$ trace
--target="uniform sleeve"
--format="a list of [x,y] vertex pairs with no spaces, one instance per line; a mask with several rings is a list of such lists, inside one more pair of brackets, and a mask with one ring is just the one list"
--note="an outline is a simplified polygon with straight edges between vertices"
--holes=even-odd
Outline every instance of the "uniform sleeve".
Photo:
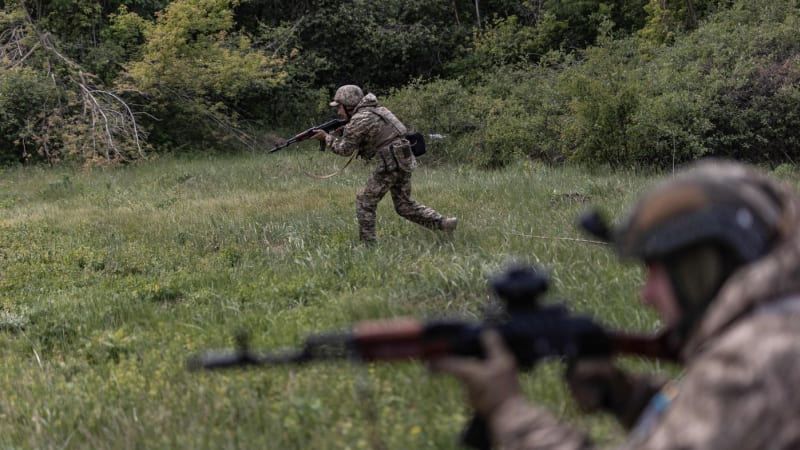
[[372,127],[371,121],[368,116],[356,114],[352,117],[350,121],[343,129],[342,136],[338,137],[332,134],[328,135],[325,141],[326,149],[334,153],[344,156],[349,156],[354,152],[360,152],[367,143]]
[[[728,449],[747,450],[800,448],[800,429],[796,426],[800,412],[800,389],[796,389],[796,382],[800,377],[800,319],[795,315],[766,314],[731,329],[708,346],[704,353],[694,356],[679,383],[668,385],[655,399],[621,447],[626,450],[683,450]],[[563,450],[594,448],[587,437],[562,423],[550,413],[515,396],[499,406],[488,420],[497,447],[506,450],[532,450],[536,449]]]
[[[495,442],[498,448],[504,449],[523,450],[545,449],[552,450],[595,449],[588,436],[557,420],[552,414],[538,406],[529,403],[520,397],[513,397],[503,404],[491,415],[490,424]],[[618,406],[607,412],[614,414],[621,424],[627,428],[631,427],[649,400],[667,381],[661,376],[625,374],[624,398],[619,399],[614,403]]]
[[494,442],[496,447],[505,450],[586,450],[594,448],[591,444],[587,436],[560,422],[552,415],[544,409],[529,403],[519,397],[514,397],[499,406],[490,419],[490,426]]
[[796,427],[800,406],[800,391],[794,385],[800,374],[800,355],[797,329],[790,333],[780,333],[781,325],[776,321],[769,325],[743,328],[734,331],[700,357],[687,370],[676,395],[660,418],[650,430],[635,429],[627,448],[642,450],[693,449],[731,449],[794,448],[791,444],[781,443],[782,435]]

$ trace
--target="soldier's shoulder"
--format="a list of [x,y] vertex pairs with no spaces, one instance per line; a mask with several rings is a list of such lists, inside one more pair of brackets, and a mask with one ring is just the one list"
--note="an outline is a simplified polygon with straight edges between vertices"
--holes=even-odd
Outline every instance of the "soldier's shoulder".
[[800,314],[787,314],[766,309],[751,314],[737,321],[717,336],[709,354],[725,371],[732,360],[734,360],[756,372],[760,370],[774,370],[774,366],[781,366],[785,369],[792,365],[794,371],[800,372]]
[[374,108],[362,108],[353,114],[350,120],[350,122],[354,124],[374,122],[380,120],[380,116],[374,111]]

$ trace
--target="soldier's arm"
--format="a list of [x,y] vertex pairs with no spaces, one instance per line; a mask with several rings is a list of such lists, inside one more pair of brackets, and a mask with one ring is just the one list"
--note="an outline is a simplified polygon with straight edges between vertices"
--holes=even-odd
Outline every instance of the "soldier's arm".
[[569,390],[580,409],[586,412],[593,412],[602,411],[612,414],[626,429],[630,429],[635,423],[651,399],[663,386],[667,381],[665,377],[650,375],[631,374],[617,367],[613,360],[606,358],[589,358],[575,360],[569,364],[565,377]]
[[794,325],[794,334],[775,332],[784,326],[776,322],[764,323],[754,327],[743,327],[728,333],[723,342],[715,345],[689,366],[679,386],[677,395],[651,428],[646,425],[647,421],[640,422],[634,430],[628,448],[641,450],[735,448],[739,449],[776,448],[789,448],[782,440],[785,433],[793,429],[800,406],[800,395],[794,384],[800,373],[800,351],[797,343],[800,327]]
[[486,355],[484,359],[469,358],[453,356],[433,361],[432,368],[437,371],[450,374],[461,380],[466,388],[470,404],[480,416],[484,418],[495,446],[502,449],[529,450],[538,449],[565,450],[588,449],[592,448],[586,436],[563,424],[545,410],[526,401],[518,381],[518,374],[514,357],[505,346],[499,333],[490,329],[481,336]]
[[514,397],[501,404],[494,412],[489,419],[489,425],[496,447],[509,450],[586,450],[595,448],[586,435],[560,422],[550,413],[542,408],[532,404],[519,397]]
[[333,134],[328,134],[325,138],[325,142],[326,150],[344,156],[349,156],[354,152],[359,152],[368,139],[372,127],[369,119],[361,115],[355,115],[344,128],[340,137],[338,137]]

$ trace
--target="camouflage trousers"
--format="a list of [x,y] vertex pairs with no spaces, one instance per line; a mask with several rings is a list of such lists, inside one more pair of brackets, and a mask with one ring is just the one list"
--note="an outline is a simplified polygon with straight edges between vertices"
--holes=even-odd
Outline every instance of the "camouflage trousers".
[[441,229],[442,215],[436,211],[411,199],[411,173],[400,170],[382,171],[376,170],[370,177],[362,190],[356,197],[356,213],[359,226],[359,236],[362,241],[371,242],[376,240],[375,230],[377,206],[387,192],[391,193],[395,211],[405,219],[433,230]]

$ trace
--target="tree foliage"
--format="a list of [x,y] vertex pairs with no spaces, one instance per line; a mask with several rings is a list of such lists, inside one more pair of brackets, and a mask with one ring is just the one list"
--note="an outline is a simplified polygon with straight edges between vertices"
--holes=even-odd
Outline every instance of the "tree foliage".
[[239,101],[262,93],[283,82],[286,74],[282,69],[284,58],[270,55],[253,47],[249,35],[234,31],[233,8],[238,4],[238,0],[177,0],[168,5],[162,13],[157,14],[154,24],[123,8],[113,19],[117,30],[134,28],[142,31],[145,40],[138,58],[127,65],[125,85],[140,90],[155,107],[149,112],[160,120],[158,127],[181,127],[180,123],[195,123],[199,120],[209,121],[218,126],[207,130],[210,135],[183,127],[187,133],[180,134],[183,143],[194,143],[231,136],[248,145],[253,145],[250,137],[238,126],[236,106]]
[[[399,92],[404,103],[425,102],[425,107],[413,108],[412,118],[430,132],[449,131],[447,145],[439,152],[488,167],[506,164],[523,154],[550,162],[573,161],[593,165],[668,167],[705,156],[727,157],[775,166],[800,160],[798,97],[800,93],[799,7],[794,1],[762,2],[741,2],[704,17],[694,31],[677,33],[668,45],[620,30],[608,19],[600,27],[596,43],[578,52],[552,51],[533,65],[516,60],[500,69],[487,70],[477,82],[457,84],[439,82],[411,85]],[[496,55],[522,54],[517,46],[496,46]],[[470,127],[446,127],[445,113],[452,124],[470,123]],[[494,31],[483,38],[499,35]]]
[[67,158],[92,163],[111,163],[144,157],[146,145],[141,140],[145,133],[138,128],[136,114],[121,97],[121,92],[103,88],[98,79],[62,51],[58,38],[39,29],[24,3],[10,2],[0,18],[3,31],[0,35],[0,60],[4,69],[0,74],[0,89],[4,94],[0,99],[0,142],[4,144],[1,159],[7,161],[15,160],[23,162],[37,160],[53,163]]
[[800,12],[796,0],[687,0],[668,2],[657,0],[499,0],[495,1],[363,0],[91,0],[13,1],[2,4],[0,52],[0,161],[63,161],[117,163],[141,158],[153,151],[258,148],[272,133],[307,127],[333,114],[326,104],[338,84],[355,83],[377,94],[419,130],[448,136],[435,142],[432,160],[468,162],[482,167],[497,167],[521,157],[595,164],[666,166],[710,154],[775,164],[798,159],[798,19]]

